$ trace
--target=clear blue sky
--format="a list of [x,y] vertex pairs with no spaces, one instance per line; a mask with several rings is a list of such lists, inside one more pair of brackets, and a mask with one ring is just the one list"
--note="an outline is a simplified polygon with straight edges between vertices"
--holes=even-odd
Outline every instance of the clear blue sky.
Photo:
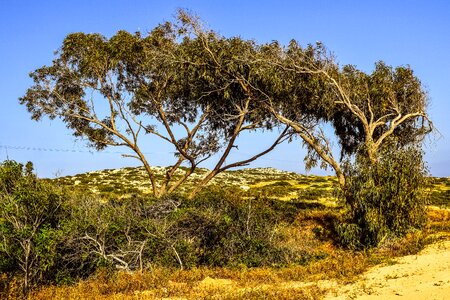
[[[262,42],[277,40],[286,43],[293,38],[304,44],[322,41],[337,57],[341,64],[352,64],[369,73],[375,61],[382,60],[393,66],[410,64],[428,91],[431,99],[430,115],[440,133],[426,143],[426,160],[433,176],[450,176],[450,1],[444,0],[422,1],[400,0],[392,1],[261,1],[169,1],[102,1],[42,0],[38,1],[0,0],[0,85],[1,89],[0,128],[0,162],[8,157],[23,162],[30,160],[34,162],[39,176],[68,175],[93,170],[133,165],[138,164],[111,151],[122,151],[114,148],[109,152],[92,154],[82,141],[76,141],[61,122],[44,120],[39,122],[31,121],[29,115],[17,100],[31,84],[27,73],[43,65],[51,63],[54,51],[58,49],[67,33],[74,32],[100,33],[108,37],[122,29],[130,31],[148,31],[161,22],[172,19],[177,8],[187,8],[198,14],[211,28],[226,36],[237,35]],[[303,152],[298,141],[281,147],[251,166],[271,166],[286,170],[304,173]],[[239,159],[243,154],[256,152],[259,145],[269,142],[267,137],[249,136],[239,143],[241,151],[234,156]],[[158,165],[166,165],[171,157],[164,148],[157,146],[145,150],[153,153],[151,161]],[[28,150],[10,148],[6,150],[4,146],[28,148]],[[71,150],[71,152],[49,151],[50,149]],[[319,169],[312,173],[324,174]]]

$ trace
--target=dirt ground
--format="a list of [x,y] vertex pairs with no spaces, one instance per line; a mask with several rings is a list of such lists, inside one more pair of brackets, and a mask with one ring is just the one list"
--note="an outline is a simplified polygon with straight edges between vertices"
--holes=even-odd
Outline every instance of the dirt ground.
[[429,300],[440,299],[450,299],[450,241],[443,241],[428,246],[418,254],[403,257],[396,259],[394,264],[377,266],[368,270],[356,283],[350,285],[340,286],[332,282],[323,282],[318,285],[327,286],[331,288],[330,292],[325,299],[412,299],[416,300],[425,299]]

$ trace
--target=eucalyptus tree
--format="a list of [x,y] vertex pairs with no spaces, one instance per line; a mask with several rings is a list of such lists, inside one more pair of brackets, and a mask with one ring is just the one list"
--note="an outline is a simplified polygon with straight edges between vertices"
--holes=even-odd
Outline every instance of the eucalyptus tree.
[[[233,167],[243,166],[269,152],[282,142],[291,139],[293,132],[289,125],[280,125],[276,118],[261,105],[261,99],[256,96],[249,83],[259,81],[259,76],[252,59],[260,50],[259,45],[250,40],[245,40],[239,37],[226,38],[211,30],[207,30],[195,15],[180,11],[179,18],[184,32],[189,33],[184,38],[183,45],[188,45],[192,55],[187,55],[193,60],[185,61],[185,66],[193,67],[198,72],[194,73],[202,82],[207,84],[207,88],[202,87],[203,91],[201,97],[209,106],[212,112],[208,120],[209,130],[213,132],[219,132],[225,137],[224,150],[222,155],[209,174],[202,180],[200,185],[194,190],[192,196],[206,183],[219,173]],[[256,155],[242,161],[225,164],[225,159],[234,147],[238,136],[244,131],[271,130],[275,127],[280,127],[278,136],[270,146]]]
[[[267,76],[265,89],[253,86],[265,98],[264,105],[280,122],[291,126],[307,147],[306,166],[313,166],[320,162],[322,167],[331,166],[336,173],[348,211],[344,214],[345,221],[335,225],[338,238],[346,247],[357,248],[376,246],[389,236],[401,236],[413,228],[419,228],[424,225],[427,194],[424,192],[426,169],[423,159],[422,141],[433,128],[427,113],[428,97],[419,80],[409,66],[393,68],[379,61],[371,73],[365,73],[350,65],[340,67],[321,44],[303,48],[294,41],[285,49],[276,43],[264,46],[255,61],[262,62],[261,76]],[[331,126],[335,131],[341,154],[339,158],[333,156],[330,137],[322,128],[326,125]]]
[[[100,150],[110,146],[124,146],[132,150],[133,154],[124,156],[136,158],[142,163],[148,175],[155,196],[161,196],[174,191],[187,180],[200,163],[218,154],[218,160],[214,167],[200,182],[191,194],[191,198],[217,174],[232,167],[243,166],[267,153],[290,136],[289,125],[284,129],[270,146],[258,153],[243,160],[226,164],[226,158],[236,146],[238,136],[244,131],[271,130],[275,120],[256,105],[241,83],[241,77],[250,75],[247,64],[242,57],[249,53],[255,52],[257,48],[253,42],[235,38],[226,39],[211,31],[204,31],[197,19],[181,11],[177,22],[161,24],[146,35],[121,31],[108,39],[99,34],[74,33],[67,36],[51,65],[40,68],[30,74],[35,83],[19,101],[27,107],[34,121],[46,116],[51,119],[60,118],[75,136],[87,139],[90,145]],[[158,182],[154,169],[142,149],[142,139],[154,137],[168,142],[175,148],[176,158],[174,164],[167,168],[164,179]],[[183,163],[190,165],[181,177],[173,176]]]
[[[340,66],[321,43],[302,47],[294,40],[286,47],[282,47],[276,42],[261,46],[261,50],[254,59],[260,66],[260,73],[267,84],[264,90],[257,86],[251,86],[265,99],[264,105],[280,122],[292,127],[307,147],[306,167],[314,166],[321,162],[322,167],[331,166],[337,174],[340,185],[345,187],[345,177],[341,161],[358,155],[366,156],[372,165],[376,164],[384,146],[406,147],[410,145],[420,144],[433,127],[426,111],[428,102],[428,97],[420,81],[409,66],[391,67],[382,62],[376,62],[373,73],[366,73],[351,65]],[[333,154],[329,135],[325,134],[323,128],[326,124],[331,125],[335,132],[340,148],[341,155],[338,159]]]

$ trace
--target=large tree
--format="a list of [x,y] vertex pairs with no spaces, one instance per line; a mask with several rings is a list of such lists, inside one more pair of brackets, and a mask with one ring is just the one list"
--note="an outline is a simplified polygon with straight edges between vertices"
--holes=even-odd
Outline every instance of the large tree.
[[[66,37],[51,66],[44,66],[31,73],[34,84],[19,101],[25,104],[35,121],[47,115],[50,119],[61,118],[75,136],[86,138],[92,146],[99,150],[109,146],[122,146],[130,148],[134,154],[125,156],[137,158],[143,165],[150,179],[154,195],[159,196],[172,192],[185,182],[201,162],[218,153],[218,160],[214,167],[200,182],[191,194],[191,198],[217,174],[232,167],[244,166],[263,155],[290,136],[289,125],[284,128],[272,144],[258,153],[243,160],[226,164],[226,158],[236,146],[238,136],[244,131],[269,130],[274,126],[274,119],[257,105],[242,82],[251,74],[244,57],[258,49],[253,42],[235,38],[224,38],[211,31],[204,30],[196,18],[181,11],[177,22],[159,25],[146,36],[121,31],[109,39],[99,34],[74,33]],[[177,155],[174,164],[166,169],[165,179],[157,183],[154,169],[141,148],[141,134],[158,138],[172,144]],[[174,179],[175,173],[184,162],[189,166],[182,176]]]
[[[345,188],[345,176],[341,162],[353,158],[357,155],[365,156],[372,165],[376,164],[384,146],[388,145],[402,148],[412,145],[420,144],[433,127],[427,113],[428,98],[421,83],[409,66],[393,68],[382,62],[376,62],[374,72],[366,73],[351,65],[340,66],[321,43],[301,47],[296,41],[292,41],[287,47],[283,47],[276,42],[261,46],[259,52],[252,59],[261,78],[259,83],[246,81],[254,96],[260,99],[262,104],[280,122],[292,127],[307,148],[306,167],[316,166],[320,161],[322,167],[331,166],[335,171],[341,186]],[[324,131],[324,126],[330,126],[334,129],[340,150],[340,158],[333,154],[330,134]]]
[[[32,73],[35,84],[20,101],[27,106],[35,120],[47,114],[50,118],[61,117],[75,135],[88,138],[92,145],[100,149],[109,146],[126,146],[133,150],[136,158],[142,162],[149,175],[155,195],[159,196],[175,190],[194,172],[199,163],[220,152],[216,165],[200,182],[192,193],[191,198],[217,174],[232,167],[243,166],[272,150],[278,144],[296,134],[307,148],[306,167],[320,166],[333,168],[343,189],[346,183],[342,162],[358,155],[366,156],[372,165],[377,164],[381,150],[385,145],[394,145],[400,148],[419,143],[432,128],[426,111],[428,98],[420,82],[409,67],[391,67],[381,62],[377,63],[373,72],[366,73],[350,65],[340,66],[321,43],[302,47],[295,40],[285,47],[275,41],[269,44],[260,44],[237,37],[227,38],[204,28],[196,17],[180,10],[177,22],[161,24],[146,36],[121,32],[109,39],[97,34],[72,33],[65,40],[52,66],[39,69]],[[167,169],[165,179],[158,184],[153,170],[139,146],[140,133],[155,136],[173,145],[178,156],[176,162]],[[248,159],[227,164],[225,160],[235,147],[238,136],[245,131],[270,130],[278,126],[280,134],[270,146]],[[332,126],[340,147],[340,157],[334,153],[329,136],[323,126]],[[174,172],[185,162],[190,166],[182,177],[173,181]]]

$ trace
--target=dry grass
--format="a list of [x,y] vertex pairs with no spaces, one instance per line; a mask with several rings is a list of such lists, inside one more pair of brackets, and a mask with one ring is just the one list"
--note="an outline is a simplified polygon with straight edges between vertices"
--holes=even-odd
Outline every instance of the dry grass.
[[157,269],[150,272],[139,272],[131,273],[121,272],[113,274],[101,272],[89,280],[83,281],[74,286],[50,286],[30,295],[30,299],[160,299],[164,298],[173,299],[310,299],[320,299],[325,291],[314,284],[317,280],[334,278],[342,281],[347,281],[366,269],[369,264],[365,255],[339,252],[324,260],[313,263],[307,266],[295,266],[277,269],[271,268],[234,269],[222,268],[209,269],[205,268],[197,268],[189,270],[179,270]]
[[449,235],[450,237],[450,209],[446,208],[430,207],[427,212],[428,218],[429,219],[428,228],[434,232],[438,232],[445,235]]
[[[337,282],[341,284],[354,283],[364,271],[376,264],[394,262],[392,258],[419,252],[426,244],[436,240],[437,231],[414,232],[404,238],[387,242],[382,247],[370,252],[356,252],[340,250],[329,243],[321,243],[321,250],[329,255],[324,259],[315,261],[303,266],[296,265],[280,268],[195,268],[188,270],[157,268],[151,271],[130,273],[124,272],[109,273],[104,270],[89,279],[72,286],[48,286],[30,295],[29,299],[170,299],[322,299],[332,286],[325,286],[323,282]],[[442,220],[448,220],[448,214],[433,215],[435,222]]]
[[[326,228],[331,219],[335,217],[333,211],[319,210],[310,211],[299,214],[291,226],[281,224],[278,229],[281,233],[279,243],[289,251],[305,253],[304,263],[298,263],[283,267],[270,267],[248,268],[243,266],[236,268],[209,268],[203,267],[186,270],[158,268],[142,272],[115,272],[109,273],[105,270],[86,280],[80,282],[73,286],[48,286],[30,295],[30,299],[211,299],[321,299],[326,290],[318,285],[316,281],[333,279],[345,283],[355,280],[360,273],[367,269],[370,265],[369,257],[365,253],[340,250],[328,239],[318,237],[317,228]],[[285,255],[291,254],[287,251]]]

